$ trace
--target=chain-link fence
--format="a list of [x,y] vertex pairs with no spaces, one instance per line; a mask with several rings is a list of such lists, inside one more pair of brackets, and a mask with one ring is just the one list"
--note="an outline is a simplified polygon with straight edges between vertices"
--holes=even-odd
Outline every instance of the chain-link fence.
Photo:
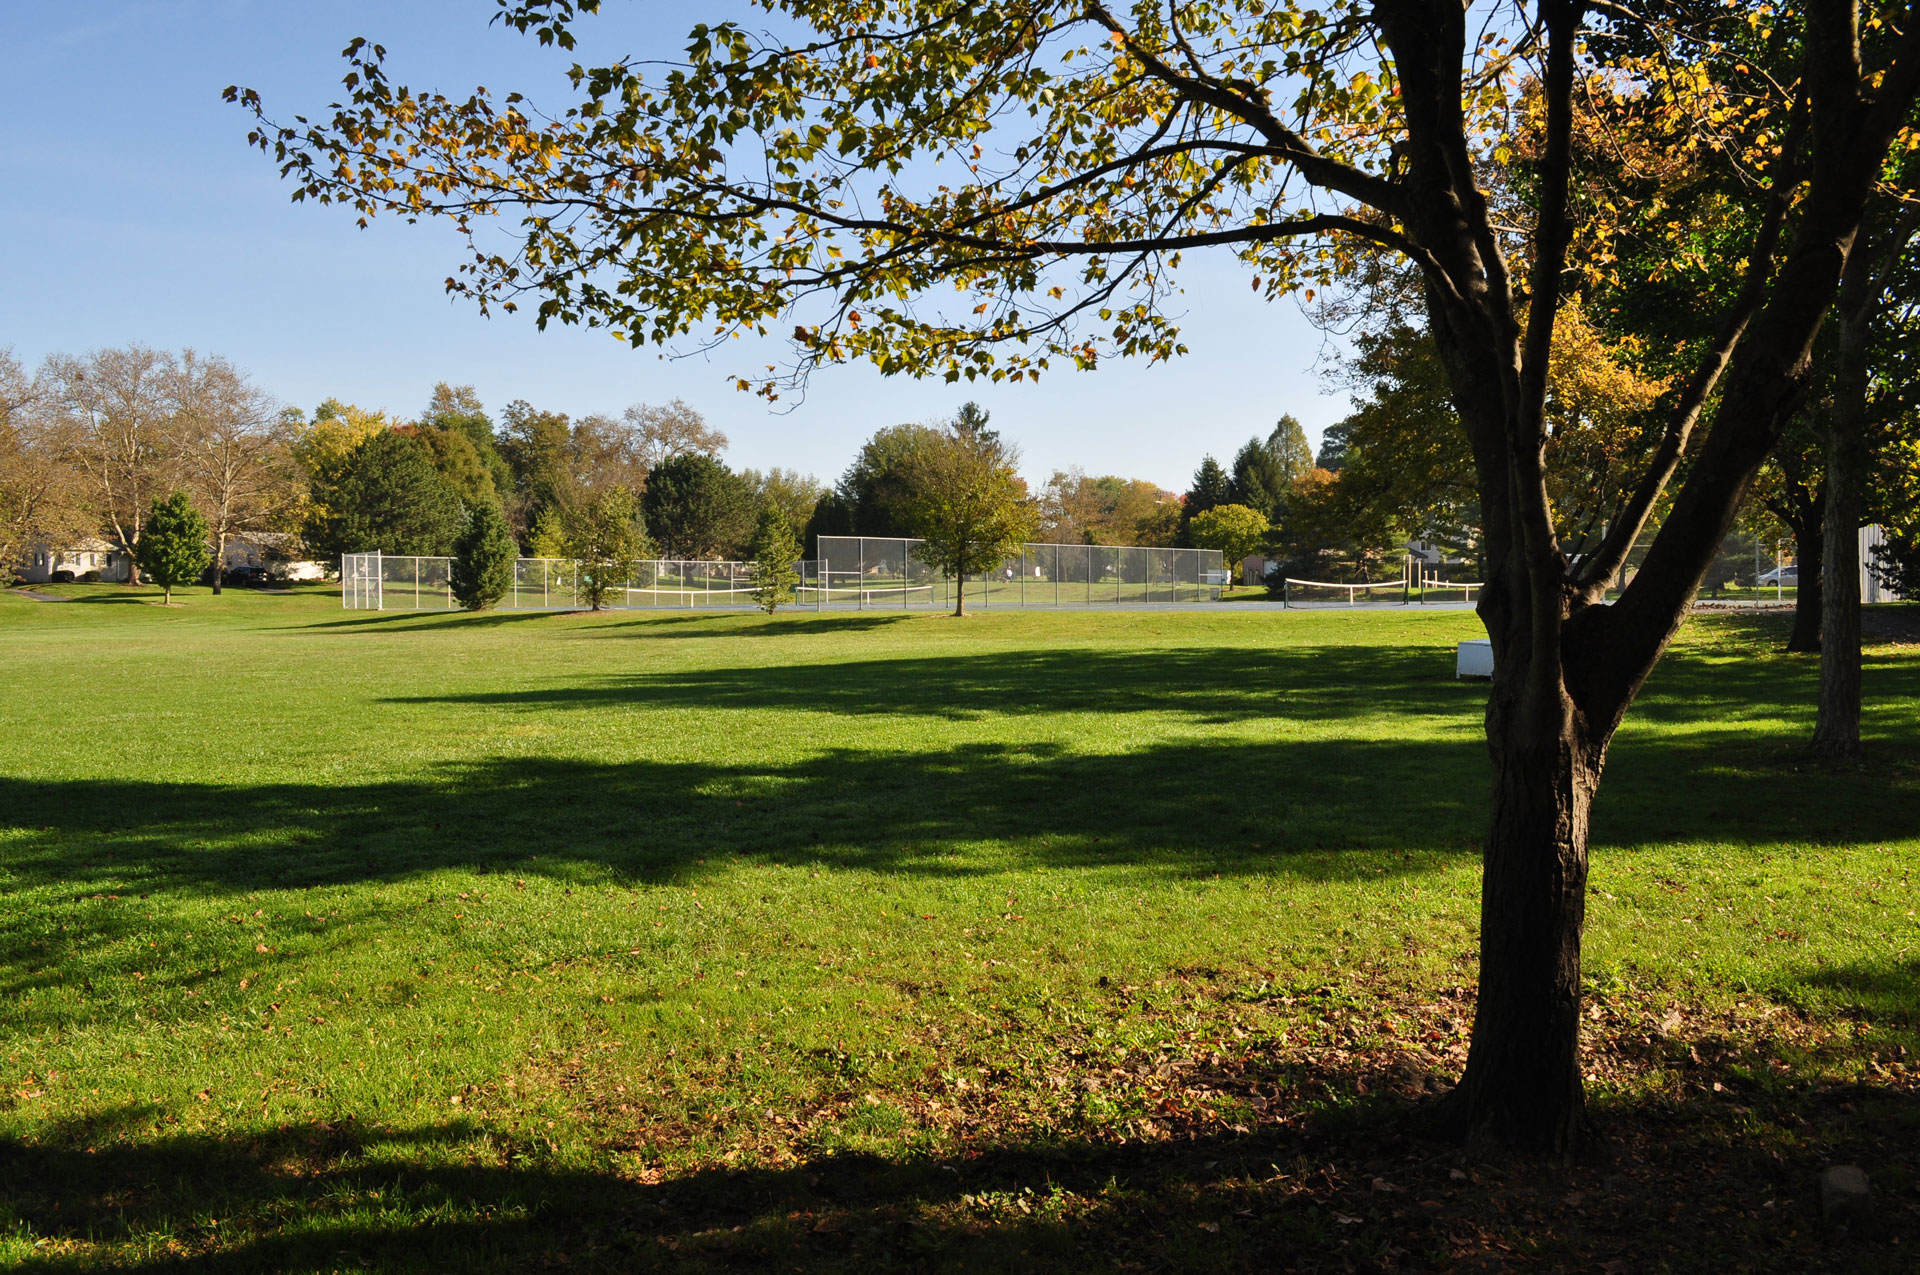
[[[990,609],[1000,607],[1081,607],[1166,605],[1218,600],[1229,578],[1219,550],[1030,543],[991,570],[964,580],[967,605]],[[924,542],[912,539],[821,536],[811,579],[820,583],[826,604],[874,609],[954,606],[961,583],[929,567],[916,550]]]
[[[1075,607],[1163,605],[1217,600],[1228,578],[1218,550],[1030,544],[993,571],[964,581],[967,604],[980,607]],[[917,540],[822,536],[819,558],[797,564],[800,576],[795,605],[820,609],[952,608],[962,584],[930,568],[914,551]],[[624,585],[609,590],[602,605],[622,609],[751,607],[754,563],[727,561],[653,560],[640,563]],[[448,557],[347,554],[342,559],[343,607],[372,610],[447,610],[459,607],[451,589]],[[498,605],[516,610],[573,609],[587,605],[579,563],[566,559],[522,558],[515,560],[512,587]]]

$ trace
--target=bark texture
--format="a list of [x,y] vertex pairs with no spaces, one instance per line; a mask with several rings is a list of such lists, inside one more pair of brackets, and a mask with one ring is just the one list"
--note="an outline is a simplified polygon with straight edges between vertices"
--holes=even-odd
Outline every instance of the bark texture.
[[1815,653],[1821,649],[1824,566],[1824,512],[1817,510],[1812,518],[1794,527],[1796,560],[1800,565],[1793,626],[1786,649],[1793,653]]
[[1582,736],[1579,720],[1563,693],[1553,704],[1514,703],[1496,686],[1489,708],[1489,739],[1494,771],[1492,819],[1485,847],[1481,934],[1481,974],[1467,1071],[1454,1099],[1469,1143],[1565,1152],[1579,1143],[1585,1121],[1579,1062],[1579,1021],[1589,814],[1600,776],[1600,759]]
[[1819,699],[1813,742],[1814,752],[1827,757],[1852,757],[1860,751],[1861,693],[1860,569],[1858,529],[1863,520],[1869,464],[1865,417],[1868,388],[1867,349],[1870,305],[1842,305],[1837,316],[1834,400],[1826,443],[1827,494],[1822,565],[1822,630]]

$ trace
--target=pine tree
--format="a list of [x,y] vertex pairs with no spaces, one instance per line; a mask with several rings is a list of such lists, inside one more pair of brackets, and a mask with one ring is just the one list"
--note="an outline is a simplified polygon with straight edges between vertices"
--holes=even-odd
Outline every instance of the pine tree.
[[1273,458],[1276,470],[1281,481],[1280,496],[1298,478],[1314,465],[1313,453],[1304,429],[1298,420],[1290,414],[1283,414],[1266,441],[1266,449]]
[[450,567],[450,583],[453,594],[466,609],[475,611],[494,607],[512,586],[517,549],[498,504],[487,502],[477,506],[466,528],[455,542]]
[[758,606],[771,616],[780,605],[791,604],[795,599],[799,577],[798,564],[802,549],[790,526],[780,511],[769,504],[762,509],[753,539],[751,551],[753,563],[753,595]]
[[1286,482],[1274,455],[1262,439],[1254,438],[1249,440],[1236,454],[1228,484],[1229,502],[1246,506],[1263,514],[1274,520],[1285,492]]
[[1217,460],[1210,454],[1205,457],[1193,476],[1190,490],[1184,498],[1180,519],[1179,540],[1182,545],[1191,545],[1190,530],[1192,519],[1199,514],[1228,502],[1229,477]]
[[161,585],[165,591],[164,604],[171,605],[172,588],[196,580],[211,562],[207,523],[184,492],[175,491],[170,497],[154,500],[136,549],[138,565],[151,582]]

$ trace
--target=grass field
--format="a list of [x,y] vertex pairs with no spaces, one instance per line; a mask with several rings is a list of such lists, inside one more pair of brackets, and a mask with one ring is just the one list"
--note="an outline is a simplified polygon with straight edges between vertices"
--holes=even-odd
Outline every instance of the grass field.
[[[336,593],[191,595],[171,610],[113,586],[64,586],[65,605],[0,596],[0,1264],[32,1270],[530,1269],[1599,1269],[1907,1269],[1920,1235],[1920,891],[1920,645],[1876,644],[1866,664],[1870,761],[1836,769],[1806,760],[1815,665],[1778,653],[1785,616],[1694,620],[1619,736],[1596,813],[1588,972],[1597,1159],[1565,1170],[1477,1164],[1410,1134],[1409,1111],[1457,1070],[1469,1016],[1485,781],[1480,687],[1451,680],[1452,645],[1477,627],[1470,612],[809,614],[398,615],[340,611]],[[1874,1173],[1879,1230],[1838,1240],[1820,1232],[1812,1179],[1834,1159]]]

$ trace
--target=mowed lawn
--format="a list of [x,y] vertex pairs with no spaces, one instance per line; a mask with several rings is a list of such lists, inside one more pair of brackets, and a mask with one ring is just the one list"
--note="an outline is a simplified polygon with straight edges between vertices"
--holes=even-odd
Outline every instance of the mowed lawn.
[[[0,1260],[26,1269],[400,1270],[551,1269],[1595,1269],[1733,1269],[1726,1244],[1755,1269],[1910,1269],[1920,1194],[1915,1058],[1920,1042],[1920,645],[1873,645],[1866,666],[1868,761],[1835,768],[1807,759],[1816,665],[1780,653],[1784,616],[1695,618],[1619,735],[1596,813],[1588,951],[1595,1161],[1563,1170],[1481,1164],[1405,1132],[1464,1057],[1477,923],[1477,848],[1485,813],[1484,687],[1451,679],[1453,643],[1478,631],[1466,611],[877,614],[408,615],[342,612],[336,592],[209,597],[70,585],[63,605],[0,594]],[[1880,1229],[1840,1240],[1821,1232],[1812,1176],[1837,1159],[1873,1172]]]

